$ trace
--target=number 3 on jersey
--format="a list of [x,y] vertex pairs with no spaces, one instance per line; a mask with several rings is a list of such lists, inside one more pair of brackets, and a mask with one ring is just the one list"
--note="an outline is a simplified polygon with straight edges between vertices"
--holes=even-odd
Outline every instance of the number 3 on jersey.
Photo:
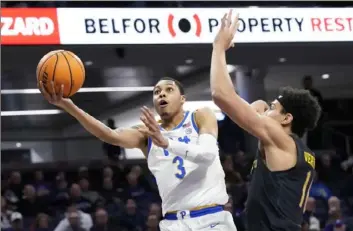
[[184,165],[184,161],[182,157],[178,156],[176,156],[173,160],[173,164],[177,163],[177,168],[179,171],[179,173],[176,173],[175,176],[179,179],[183,179],[185,177],[186,173]]
[[[176,156],[173,160],[173,164],[177,164],[177,168],[179,171],[179,173],[176,173],[175,176],[179,179],[183,179],[185,177],[186,173],[186,171],[184,165],[184,161],[182,157],[178,156]],[[181,142],[188,144],[190,141],[190,139],[186,136],[182,137],[180,137],[179,136],[178,141]],[[170,155],[168,154],[170,153],[166,150],[164,150],[165,157],[166,156]]]

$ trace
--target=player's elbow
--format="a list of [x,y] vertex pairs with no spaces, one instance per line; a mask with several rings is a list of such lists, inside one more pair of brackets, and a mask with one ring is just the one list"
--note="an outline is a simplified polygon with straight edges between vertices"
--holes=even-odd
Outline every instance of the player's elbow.
[[220,91],[212,91],[212,99],[215,104],[223,111],[226,109],[227,109],[228,100],[226,94],[224,92]]
[[212,91],[211,95],[213,100],[216,101],[214,100],[219,100],[222,96],[222,91],[218,88],[214,89],[212,89]]
[[120,136],[119,132],[116,131],[112,129],[108,128],[107,131],[101,133],[98,137],[101,141],[112,145],[118,146],[122,145],[120,143]]
[[214,89],[212,92],[212,99],[214,103],[218,106],[220,106],[224,104],[226,98],[225,94],[222,90],[218,89]]

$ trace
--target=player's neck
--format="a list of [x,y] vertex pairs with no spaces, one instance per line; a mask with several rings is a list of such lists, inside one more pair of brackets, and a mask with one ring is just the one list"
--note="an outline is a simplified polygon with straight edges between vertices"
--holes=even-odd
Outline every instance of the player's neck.
[[180,124],[183,121],[185,112],[182,110],[178,112],[173,116],[167,119],[163,119],[161,126],[166,130],[170,130],[174,128]]
[[283,128],[286,134],[291,135],[294,133],[292,132],[290,127],[285,127]]

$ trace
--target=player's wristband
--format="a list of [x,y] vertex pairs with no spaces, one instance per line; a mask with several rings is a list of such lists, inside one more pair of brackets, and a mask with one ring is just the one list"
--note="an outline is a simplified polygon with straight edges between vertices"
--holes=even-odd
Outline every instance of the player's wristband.
[[212,135],[208,134],[201,134],[198,140],[198,144],[188,144],[181,142],[169,139],[169,144],[167,148],[168,151],[174,154],[197,163],[206,163],[213,162],[214,158],[219,155],[218,154],[218,147],[216,138]]
[[169,139],[169,144],[167,148],[168,151],[177,155],[179,155],[186,158],[189,153],[188,146],[188,144],[177,141],[176,141]]

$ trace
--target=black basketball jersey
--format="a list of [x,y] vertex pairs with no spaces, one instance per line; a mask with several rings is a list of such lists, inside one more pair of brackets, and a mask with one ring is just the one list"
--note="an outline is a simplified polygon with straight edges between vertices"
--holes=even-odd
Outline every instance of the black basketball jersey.
[[315,159],[315,155],[298,137],[293,135],[292,137],[296,143],[297,151],[297,162],[294,167],[288,170],[271,172],[267,167],[264,162],[259,151],[258,152],[252,168],[252,174],[246,206],[247,230],[252,231],[296,231],[301,229],[302,218],[311,185],[314,179]]

